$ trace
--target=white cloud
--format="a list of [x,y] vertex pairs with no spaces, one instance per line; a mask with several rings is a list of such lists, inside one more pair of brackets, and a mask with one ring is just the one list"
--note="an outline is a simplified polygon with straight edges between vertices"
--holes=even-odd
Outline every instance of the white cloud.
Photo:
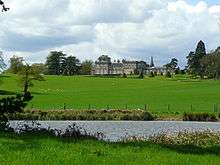
[[201,1],[194,5],[182,0],[174,1],[176,0],[64,0],[60,1],[54,0],[45,0],[39,3],[38,0],[12,0],[5,3],[12,9],[6,13],[1,13],[0,18],[1,23],[0,26],[1,30],[0,35],[0,47],[7,55],[11,55],[15,54],[24,56],[28,60],[34,62],[44,61],[47,55],[50,50],[61,50],[69,54],[73,54],[81,59],[91,59],[95,60],[100,54],[108,54],[114,58],[142,59],[145,60],[151,56],[155,56],[155,60],[161,65],[168,61],[173,56],[178,57],[183,65],[185,61],[185,57],[190,50],[195,48],[196,42],[202,39],[207,43],[208,50],[213,49],[220,45],[220,28],[218,24],[220,17],[220,6],[216,5],[210,6],[206,2]]

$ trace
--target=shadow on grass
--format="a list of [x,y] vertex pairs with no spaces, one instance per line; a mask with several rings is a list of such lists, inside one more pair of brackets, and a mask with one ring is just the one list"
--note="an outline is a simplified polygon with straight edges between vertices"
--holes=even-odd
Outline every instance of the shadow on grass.
[[216,146],[218,145],[206,147],[202,147],[193,145],[167,145],[161,144],[160,146],[167,149],[180,153],[187,154],[204,155],[210,154],[219,155],[220,155],[220,145]]
[[[23,151],[28,149],[39,148],[41,147],[41,144],[38,138],[31,138],[31,136],[22,135],[18,135],[14,133],[0,133],[0,140],[3,139],[4,139],[2,143],[1,141],[1,147],[4,148],[4,147],[9,149],[11,151]],[[5,140],[6,139],[8,140]]]
[[0,95],[16,95],[18,93],[10,91],[0,90]]
[[[215,145],[207,147],[203,147],[192,145],[172,145],[160,144],[156,144],[149,142],[130,142],[126,143],[115,143],[111,145],[120,145],[122,147],[130,147],[142,149],[147,148],[158,148],[158,150],[162,148],[179,153],[184,154],[200,155],[204,155],[211,154],[219,156],[220,154],[220,145]],[[111,144],[110,142],[109,144]]]

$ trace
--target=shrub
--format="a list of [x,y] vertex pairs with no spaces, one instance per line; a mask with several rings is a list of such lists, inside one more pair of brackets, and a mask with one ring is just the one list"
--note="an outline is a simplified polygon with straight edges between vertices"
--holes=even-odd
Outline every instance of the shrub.
[[127,76],[124,72],[122,77],[124,78],[127,78]]
[[214,121],[212,122],[218,121],[218,120],[215,114],[207,113],[184,113],[183,118],[184,121]]
[[172,76],[170,72],[168,72],[170,71],[166,72],[165,76],[168,78],[171,78]]

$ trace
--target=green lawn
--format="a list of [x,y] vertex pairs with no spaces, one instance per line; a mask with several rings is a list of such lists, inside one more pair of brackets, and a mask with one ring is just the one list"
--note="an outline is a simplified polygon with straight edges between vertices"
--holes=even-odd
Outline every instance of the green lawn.
[[71,164],[75,164],[80,165],[91,164],[119,164],[123,165],[136,164],[175,164],[192,165],[196,164],[200,165],[202,164],[217,165],[220,161],[220,145],[212,146],[208,148],[193,147],[187,146],[167,146],[152,144],[147,142],[125,143],[107,143],[94,140],[79,140],[61,139],[40,135],[25,135],[19,136],[7,133],[0,133],[0,164],[5,165],[39,165],[43,164],[52,165],[62,164],[60,165]]
[[[214,104],[219,104],[219,112],[220,110],[220,81],[208,80],[196,80],[187,78],[182,76],[178,76],[172,79],[167,79],[162,77],[139,79],[129,78],[125,79],[121,78],[104,78],[80,76],[67,77],[61,76],[45,76],[46,81],[40,82],[35,82],[35,86],[31,90],[34,94],[34,100],[28,105],[41,109],[62,109],[64,102],[67,106],[67,108],[80,109],[87,109],[90,103],[92,108],[100,109],[105,108],[109,105],[109,108],[125,108],[127,103],[128,109],[143,108],[146,103],[149,107],[151,112],[170,113],[189,111],[206,112],[213,112],[213,108]],[[3,77],[3,83],[0,87],[3,93],[7,91],[9,93],[15,91],[22,91],[17,85],[16,78],[13,74],[8,77]]]

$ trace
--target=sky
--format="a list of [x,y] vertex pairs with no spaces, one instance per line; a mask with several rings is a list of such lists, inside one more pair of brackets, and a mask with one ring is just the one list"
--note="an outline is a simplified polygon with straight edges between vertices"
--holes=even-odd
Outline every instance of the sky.
[[114,60],[120,59],[150,61],[150,57],[153,56],[156,65],[160,66],[168,62],[174,57],[178,59],[181,67],[186,65],[186,57],[190,51],[194,51],[197,43],[201,40],[205,42],[207,51],[211,51],[220,46],[220,0],[208,0],[204,1],[196,0],[61,0],[44,0],[39,3],[39,0],[5,0],[5,4],[11,8],[9,12],[0,13],[0,51],[2,51],[7,62],[11,56],[15,55],[24,57],[27,62],[34,63],[45,62],[47,56],[51,50],[62,51],[69,55],[74,55],[82,61],[86,59],[96,60],[102,54],[109,55]]

